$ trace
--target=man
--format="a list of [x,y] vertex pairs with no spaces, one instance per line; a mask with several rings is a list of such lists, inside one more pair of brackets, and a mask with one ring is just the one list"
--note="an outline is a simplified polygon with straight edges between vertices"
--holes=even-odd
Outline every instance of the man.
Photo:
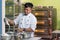
[[[24,13],[20,13],[18,17],[17,15],[17,18],[13,20],[8,20],[8,22],[12,25],[18,25],[18,29],[20,33],[25,32],[28,34],[30,33],[31,34],[30,37],[34,37],[34,32],[36,27],[37,21],[36,17],[30,12],[32,12],[33,4],[28,2],[29,3],[25,3],[24,6]],[[27,38],[27,40],[28,40],[28,39]]]

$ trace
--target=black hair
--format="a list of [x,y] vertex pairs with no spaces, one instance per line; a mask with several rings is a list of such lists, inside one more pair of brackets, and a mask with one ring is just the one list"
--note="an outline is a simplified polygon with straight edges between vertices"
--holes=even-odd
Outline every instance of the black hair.
[[33,4],[29,2],[27,3],[25,3],[24,6],[26,9],[28,7],[33,8]]

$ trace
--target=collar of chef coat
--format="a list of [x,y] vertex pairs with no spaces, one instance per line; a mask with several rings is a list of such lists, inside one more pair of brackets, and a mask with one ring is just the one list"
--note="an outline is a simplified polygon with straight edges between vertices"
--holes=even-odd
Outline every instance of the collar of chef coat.
[[30,16],[31,13],[30,13],[26,15],[25,14],[24,12],[23,15],[28,16]]

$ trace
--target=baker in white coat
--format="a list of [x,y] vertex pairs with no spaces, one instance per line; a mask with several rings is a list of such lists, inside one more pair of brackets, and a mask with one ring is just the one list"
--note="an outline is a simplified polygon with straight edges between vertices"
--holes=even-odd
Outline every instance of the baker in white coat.
[[[36,27],[37,21],[36,17],[30,12],[32,12],[33,4],[28,2],[29,3],[25,3],[24,8],[24,12],[19,14],[19,16],[17,16],[17,18],[13,20],[8,20],[8,22],[12,25],[18,25],[18,29],[20,33],[24,32],[30,36],[28,37],[34,37],[34,32]],[[27,38],[27,40],[28,40],[28,39]]]

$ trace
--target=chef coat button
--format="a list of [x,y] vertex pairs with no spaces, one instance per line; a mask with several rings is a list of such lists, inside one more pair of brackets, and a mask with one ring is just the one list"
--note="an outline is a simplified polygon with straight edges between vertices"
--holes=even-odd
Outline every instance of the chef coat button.
[[28,19],[27,21],[29,21]]
[[23,20],[22,18],[21,20]]
[[28,25],[27,23],[26,25]]
[[21,22],[20,24],[22,24]]

